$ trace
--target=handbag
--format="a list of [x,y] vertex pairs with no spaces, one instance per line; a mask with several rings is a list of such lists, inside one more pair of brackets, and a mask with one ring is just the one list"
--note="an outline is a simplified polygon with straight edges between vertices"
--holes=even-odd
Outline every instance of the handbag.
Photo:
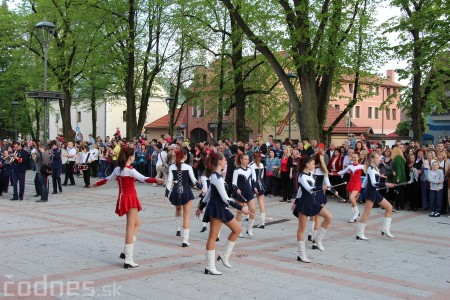
[[268,169],[266,171],[266,176],[270,176],[268,177],[273,176],[273,172]]
[[40,168],[40,173],[44,175],[44,176],[48,176],[52,175],[52,171],[51,167],[50,167],[47,165],[42,165]]
[[280,177],[280,173],[278,168],[274,168],[272,172],[272,176],[275,177],[279,178]]

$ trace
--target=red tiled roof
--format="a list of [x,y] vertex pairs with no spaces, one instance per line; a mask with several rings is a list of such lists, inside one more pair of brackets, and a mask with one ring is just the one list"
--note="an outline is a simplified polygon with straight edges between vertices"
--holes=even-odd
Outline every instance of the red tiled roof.
[[[371,76],[364,77],[360,79],[360,84],[365,85],[383,86],[392,87],[396,87],[400,88],[404,87],[404,86],[400,84],[383,78],[375,75],[369,75]],[[355,77],[353,76],[343,75],[339,80],[343,82],[345,82],[354,83],[355,79]]]
[[[350,131],[348,129],[345,122],[345,117],[343,117],[335,127],[332,133],[338,134],[343,133],[347,134],[348,133],[358,134],[365,133],[371,131],[371,127],[359,127],[354,123],[352,121]],[[337,118],[341,112],[335,108],[330,106],[327,112],[327,118],[324,126],[324,130],[327,130],[330,126]],[[276,135],[281,135],[285,127],[289,121],[289,117],[287,113],[285,117],[281,122]]]
[[[144,126],[145,129],[156,129],[154,128],[163,129],[167,129],[169,128],[170,116],[171,115],[167,114],[162,117]],[[175,126],[175,127],[179,127],[184,123],[186,123],[186,119],[187,115],[186,116],[186,111],[182,111]],[[181,109],[177,109],[175,112],[175,118],[176,118],[180,110]]]

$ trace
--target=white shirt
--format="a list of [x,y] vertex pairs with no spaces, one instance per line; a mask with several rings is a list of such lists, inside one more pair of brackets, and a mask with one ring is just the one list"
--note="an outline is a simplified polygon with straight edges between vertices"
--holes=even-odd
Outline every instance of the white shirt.
[[[69,161],[76,161],[76,156],[77,152],[76,148],[72,147],[74,148],[68,148],[66,149],[68,153],[69,157],[68,160]],[[74,157],[71,157],[69,156],[73,156]]]
[[90,151],[90,160],[94,161],[97,160],[98,160],[99,156],[99,150],[96,148],[92,148]]
[[163,164],[163,160],[165,163],[167,160],[167,152],[165,151],[161,151],[159,155],[158,153],[158,157],[157,161],[156,166],[159,166]]

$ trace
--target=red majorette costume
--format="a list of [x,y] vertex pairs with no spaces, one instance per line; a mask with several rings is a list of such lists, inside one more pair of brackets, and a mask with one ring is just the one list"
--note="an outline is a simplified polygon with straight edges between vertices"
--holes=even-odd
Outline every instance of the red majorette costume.
[[142,208],[142,207],[137,196],[135,185],[135,181],[137,180],[141,182],[152,183],[157,183],[155,178],[146,177],[141,174],[137,171],[131,166],[125,166],[121,172],[120,167],[116,167],[113,171],[111,175],[104,179],[95,183],[96,186],[100,186],[112,181],[117,178],[119,189],[119,193],[115,212],[120,216],[125,215],[132,208],[137,208],[139,212]]
[[361,181],[361,177],[363,173],[364,165],[360,164],[351,164],[353,165],[348,165],[346,168],[341,171],[338,172],[339,175],[342,175],[348,172],[350,175],[349,183],[347,185],[347,191],[350,193],[354,191],[358,191],[358,193],[361,189],[362,182]]

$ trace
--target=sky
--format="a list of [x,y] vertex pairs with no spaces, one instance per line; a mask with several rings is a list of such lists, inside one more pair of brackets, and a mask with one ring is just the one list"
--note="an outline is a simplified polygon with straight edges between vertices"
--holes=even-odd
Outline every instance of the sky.
[[[400,15],[400,9],[396,8],[392,8],[388,5],[390,1],[386,0],[382,0],[380,4],[377,8],[377,14],[378,24],[380,24],[392,17]],[[381,74],[386,74],[386,70],[396,69],[400,69],[405,68],[407,64],[406,61],[392,60],[386,64],[380,67],[381,68],[377,71]],[[397,39],[397,34],[393,33],[388,33],[390,34],[386,34],[391,45],[395,45],[399,43],[395,40]],[[22,2],[19,0],[12,0],[7,2],[10,8],[16,8],[18,3]],[[406,86],[409,83],[408,80],[398,80],[398,76],[396,76],[396,82]]]
[[[396,8],[392,8],[388,6],[388,1],[383,1],[379,7],[378,5],[377,14],[378,24],[380,24],[395,16],[399,16],[401,14],[400,9]],[[403,60],[392,60],[385,64],[379,69],[379,73],[386,74],[386,70],[397,69],[401,69],[406,67],[407,62]],[[398,44],[397,38],[398,34],[390,33],[385,35],[388,39],[390,44],[394,45]],[[401,84],[406,86],[410,82],[407,80],[403,80],[399,81],[397,75],[396,81]]]

